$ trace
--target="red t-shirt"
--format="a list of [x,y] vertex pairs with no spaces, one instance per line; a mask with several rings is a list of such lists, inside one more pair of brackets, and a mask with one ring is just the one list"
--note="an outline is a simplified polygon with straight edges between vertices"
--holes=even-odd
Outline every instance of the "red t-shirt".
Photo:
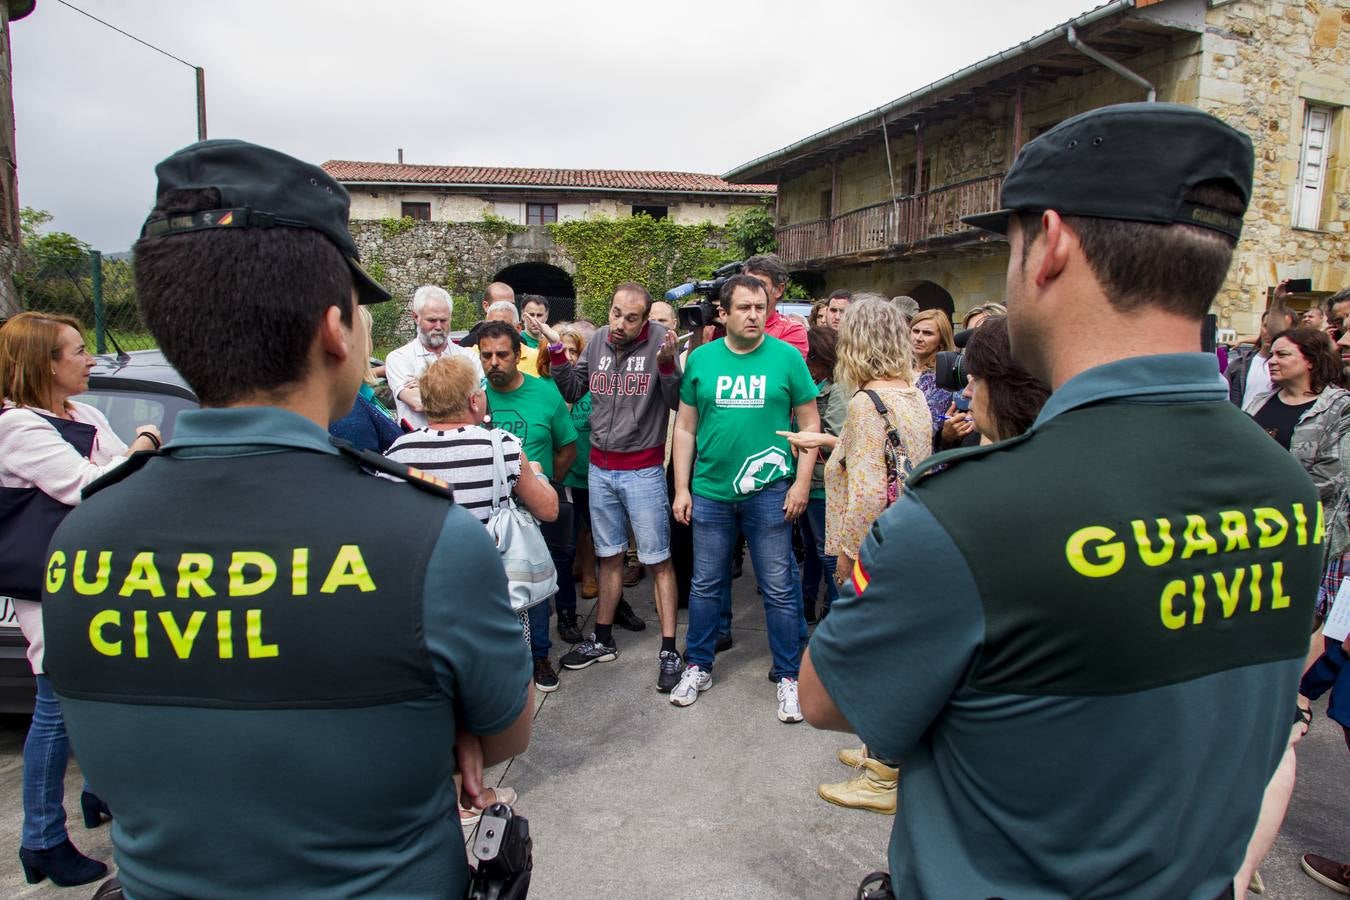
[[797,321],[783,316],[776,312],[765,321],[765,333],[780,339],[796,348],[802,355],[805,360],[809,353],[807,328]]

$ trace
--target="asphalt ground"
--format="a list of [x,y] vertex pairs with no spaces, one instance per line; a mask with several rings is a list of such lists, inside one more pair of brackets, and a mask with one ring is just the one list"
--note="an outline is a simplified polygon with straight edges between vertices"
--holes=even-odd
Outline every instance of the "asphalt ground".
[[[817,783],[844,779],[850,773],[833,758],[850,737],[777,722],[774,687],[766,678],[770,663],[761,607],[747,566],[747,576],[734,582],[735,647],[718,657],[713,687],[688,709],[673,708],[655,689],[659,632],[650,600],[650,578],[628,592],[633,606],[650,624],[644,633],[617,631],[620,659],[578,672],[562,672],[559,691],[538,697],[532,744],[526,753],[489,771],[489,782],[512,786],[521,794],[517,809],[530,820],[535,842],[535,870],[531,896],[560,900],[673,895],[685,898],[851,898],[861,876],[884,865],[890,817],[834,807],[815,797]],[[1269,899],[1338,897],[1301,873],[1298,857],[1308,851],[1350,861],[1350,758],[1340,727],[1326,719],[1320,702],[1311,732],[1301,745],[1296,793],[1277,843],[1261,869]],[[0,716],[0,849],[0,897],[90,897],[96,885],[66,889],[26,884],[17,858],[21,821],[21,755],[27,719]],[[79,819],[80,776],[73,762],[67,780],[66,805],[73,842],[88,855],[112,863],[109,827],[86,831]],[[555,639],[554,660],[564,650]]]

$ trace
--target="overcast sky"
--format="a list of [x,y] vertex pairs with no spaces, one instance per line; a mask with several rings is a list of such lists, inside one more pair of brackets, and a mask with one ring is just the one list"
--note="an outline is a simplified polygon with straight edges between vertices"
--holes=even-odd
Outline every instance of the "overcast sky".
[[[1086,11],[1093,0],[834,0],[830,3],[750,0],[515,2],[292,0],[70,0],[79,7],[205,70],[209,136],[250,139],[314,162],[337,159],[393,161],[400,146],[408,163],[681,170],[719,174],[911,91]],[[20,204],[53,212],[52,228],[68,232],[107,252],[130,246],[154,197],[153,164],[196,138],[194,71],[52,0],[39,0],[35,13],[11,25]]]

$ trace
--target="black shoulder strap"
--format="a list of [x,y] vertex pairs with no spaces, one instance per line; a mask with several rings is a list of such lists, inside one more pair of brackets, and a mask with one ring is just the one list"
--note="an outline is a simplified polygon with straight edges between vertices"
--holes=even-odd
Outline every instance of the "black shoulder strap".
[[432,494],[454,502],[453,489],[449,483],[414,467],[395,462],[374,451],[357,448],[347,441],[331,436],[330,441],[344,456],[364,468],[394,477]]
[[931,473],[935,467],[942,466],[949,467],[953,464],[968,458],[980,456],[999,450],[1004,450],[1026,440],[1034,433],[1030,428],[1022,434],[995,442],[991,444],[957,448],[932,454],[917,465],[911,474],[909,484],[914,484]]
[[888,443],[897,450],[902,447],[902,441],[890,418],[889,413],[884,403],[873,389],[862,389],[862,393],[866,394],[873,404],[877,412],[882,419],[886,429]]
[[152,458],[165,455],[162,450],[152,450],[138,451],[130,455],[125,462],[86,485],[82,492],[82,498],[87,499],[99,491],[116,484],[139,471]]

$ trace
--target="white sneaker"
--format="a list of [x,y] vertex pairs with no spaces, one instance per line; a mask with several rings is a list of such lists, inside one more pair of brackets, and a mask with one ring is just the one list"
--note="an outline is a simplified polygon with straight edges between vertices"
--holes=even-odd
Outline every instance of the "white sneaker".
[[781,722],[788,723],[802,722],[803,718],[798,697],[798,685],[796,679],[785,677],[779,680],[777,689],[778,703],[778,717]]
[[696,665],[689,665],[681,676],[679,683],[671,691],[669,697],[671,703],[676,706],[685,707],[692,705],[697,699],[700,693],[709,689],[712,684],[712,675]]

